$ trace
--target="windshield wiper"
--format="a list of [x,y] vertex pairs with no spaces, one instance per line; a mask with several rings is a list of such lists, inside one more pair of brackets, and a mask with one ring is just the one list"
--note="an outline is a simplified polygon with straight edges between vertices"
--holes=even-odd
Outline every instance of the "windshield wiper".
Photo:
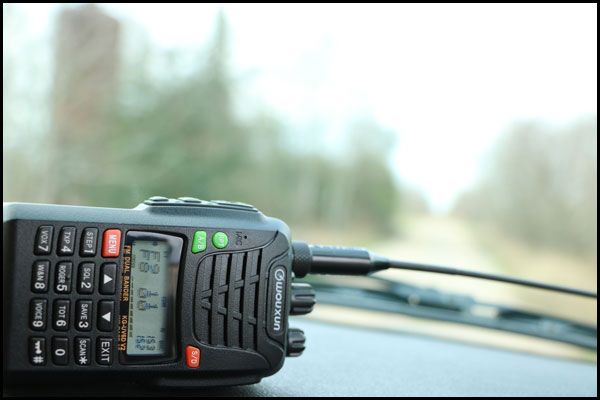
[[594,350],[597,350],[597,327],[552,316],[521,310],[506,306],[476,301],[472,296],[449,293],[429,288],[425,288],[378,277],[368,277],[364,286],[337,284],[322,278],[314,278],[309,280],[317,293],[318,302],[321,303],[402,314],[422,318],[454,322],[523,334],[571,344]]

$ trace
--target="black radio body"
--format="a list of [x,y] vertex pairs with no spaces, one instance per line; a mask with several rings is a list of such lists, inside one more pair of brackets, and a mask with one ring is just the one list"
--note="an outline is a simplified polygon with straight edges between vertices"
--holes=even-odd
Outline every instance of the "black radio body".
[[13,383],[59,383],[98,381],[99,374],[109,382],[133,381],[168,387],[185,387],[248,384],[273,374],[282,367],[286,355],[299,355],[305,346],[302,331],[288,329],[292,284],[292,253],[289,227],[281,221],[266,216],[250,205],[220,201],[205,201],[192,198],[170,199],[154,196],[133,209],[122,209],[16,203],[4,204],[3,328],[4,378]]

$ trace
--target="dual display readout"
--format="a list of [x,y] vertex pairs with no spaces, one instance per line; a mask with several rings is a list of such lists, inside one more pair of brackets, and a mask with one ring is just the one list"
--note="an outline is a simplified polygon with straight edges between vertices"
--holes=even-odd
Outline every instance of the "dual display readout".
[[168,269],[169,265],[170,245],[166,242],[156,241],[134,240],[131,246],[131,268],[129,294],[130,298],[129,305],[129,328],[127,340],[127,355],[160,355],[165,353],[168,327],[169,297],[168,288],[169,278]]
[[156,361],[174,357],[175,303],[178,271],[183,244],[183,239],[175,236],[150,232],[130,231],[126,234],[123,252],[122,269],[123,282],[120,299],[120,310],[118,342],[122,362],[129,363]]

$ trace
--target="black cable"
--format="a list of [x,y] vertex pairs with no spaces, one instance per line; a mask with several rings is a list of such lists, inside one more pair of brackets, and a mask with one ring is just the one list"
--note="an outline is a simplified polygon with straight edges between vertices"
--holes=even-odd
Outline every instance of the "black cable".
[[308,274],[365,275],[390,268],[470,277],[514,284],[533,288],[558,292],[597,299],[597,294],[590,291],[510,277],[442,266],[395,260],[391,260],[374,254],[364,249],[327,246],[317,246],[295,241],[293,245],[294,258],[293,265],[293,270],[296,276],[302,277]]
[[494,281],[498,281],[540,289],[593,298],[597,298],[597,293],[584,290],[556,285],[499,275],[479,272],[459,269],[448,267],[435,265],[425,264],[395,260],[389,260],[389,268],[416,271],[428,272],[451,275],[463,276]]

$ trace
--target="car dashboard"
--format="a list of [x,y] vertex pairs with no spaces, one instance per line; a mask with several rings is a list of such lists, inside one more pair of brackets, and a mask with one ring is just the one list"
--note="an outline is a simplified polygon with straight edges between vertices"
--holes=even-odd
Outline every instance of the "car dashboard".
[[74,385],[69,387],[5,388],[5,394],[22,395],[54,395],[71,396],[92,395],[167,396],[180,395],[196,397],[213,396],[260,397],[289,396],[299,397],[310,396],[597,396],[597,367],[595,362],[581,362],[510,351],[413,334],[381,331],[321,322],[294,317],[291,322],[306,332],[309,341],[302,357],[288,359],[279,372],[255,385],[204,389],[171,389],[167,391],[132,385],[120,388],[118,393],[107,392],[103,385],[80,387]]

